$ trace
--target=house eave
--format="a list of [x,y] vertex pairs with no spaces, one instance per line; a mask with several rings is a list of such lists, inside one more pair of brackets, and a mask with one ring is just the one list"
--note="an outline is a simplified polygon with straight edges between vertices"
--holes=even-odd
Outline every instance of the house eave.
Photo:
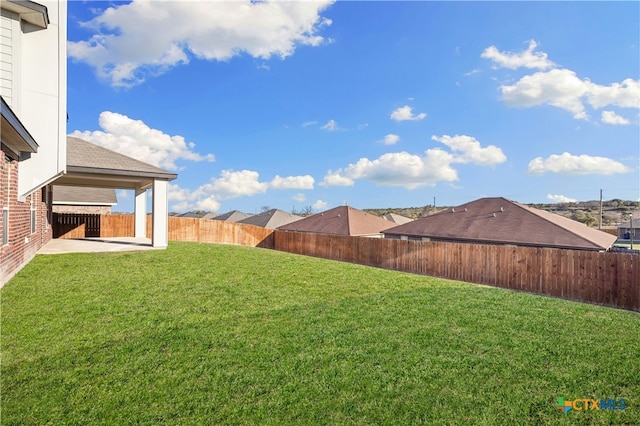
[[141,178],[165,180],[170,181],[176,179],[177,175],[173,173],[149,172],[145,171],[131,170],[103,169],[93,168],[95,167],[71,166],[67,166],[67,173],[89,174],[115,176],[123,176]]
[[0,130],[2,137],[2,143],[4,144],[17,153],[25,152],[28,153],[37,153],[38,145],[33,137],[22,123],[3,98],[0,95],[1,103],[1,126]]
[[476,244],[503,245],[507,245],[523,247],[561,249],[587,251],[608,251],[613,245],[613,243],[607,247],[594,245],[584,245],[582,246],[547,243],[540,243],[520,241],[485,240],[481,239],[447,238],[449,237],[398,233],[393,233],[383,232],[384,238],[399,239],[403,237],[417,239],[428,238],[430,242],[444,242],[453,243]]
[[2,0],[2,9],[4,9],[18,14],[20,19],[43,29],[47,28],[50,22],[47,7],[41,4],[32,1],[24,0]]

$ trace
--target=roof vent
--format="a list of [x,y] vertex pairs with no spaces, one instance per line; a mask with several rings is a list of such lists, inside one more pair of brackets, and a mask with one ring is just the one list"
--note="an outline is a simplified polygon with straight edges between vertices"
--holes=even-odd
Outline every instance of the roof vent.
[[452,208],[452,212],[455,213],[455,208]]
[[493,213],[493,217],[496,217],[496,213]]
[[337,217],[340,217],[340,214],[338,214]]
[[504,212],[504,208],[502,206],[500,209],[501,212]]
[[467,212],[467,208],[465,208],[464,211]]

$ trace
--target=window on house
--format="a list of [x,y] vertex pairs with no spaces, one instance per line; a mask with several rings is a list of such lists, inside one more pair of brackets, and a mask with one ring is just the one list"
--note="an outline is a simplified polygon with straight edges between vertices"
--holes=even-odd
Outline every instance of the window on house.
[[44,206],[46,214],[45,215],[46,221],[45,225],[47,230],[50,226],[51,222],[51,215],[52,213],[50,207],[50,196],[51,186],[47,185],[42,189],[42,193],[45,194],[41,197],[45,200],[44,202]]
[[3,218],[2,241],[2,245],[7,245],[9,241],[9,211],[7,207],[3,207]]
[[36,211],[37,213],[36,206],[36,200],[35,194],[31,194],[30,199],[30,230],[31,234],[35,233],[36,231],[36,216],[37,218]]
[[[6,169],[6,192],[7,196],[6,203],[3,208],[3,210],[2,243],[3,246],[9,244],[9,216],[10,194],[11,168],[10,170],[10,158],[6,155],[3,156],[4,164],[4,169]],[[2,174],[4,178],[4,170]]]

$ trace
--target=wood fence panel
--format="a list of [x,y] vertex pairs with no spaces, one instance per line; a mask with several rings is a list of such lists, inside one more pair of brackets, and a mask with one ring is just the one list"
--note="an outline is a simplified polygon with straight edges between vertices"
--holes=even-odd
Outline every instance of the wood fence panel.
[[111,214],[100,215],[100,237],[133,237],[135,232],[134,227],[135,218],[134,215],[128,214],[119,214],[117,215]]

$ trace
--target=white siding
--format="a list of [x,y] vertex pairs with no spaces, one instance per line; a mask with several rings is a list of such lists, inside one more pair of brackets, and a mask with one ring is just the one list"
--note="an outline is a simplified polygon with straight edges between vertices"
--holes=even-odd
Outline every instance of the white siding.
[[19,163],[20,177],[18,183],[19,196],[23,197],[53,180],[66,169],[66,56],[67,2],[53,0],[37,1],[47,7],[50,21],[47,29],[36,28],[30,24],[22,23],[25,30],[21,35],[20,49],[19,90],[19,112],[14,110],[19,116],[22,122],[38,144],[38,151],[27,159]]
[[17,18],[13,13],[3,11],[0,17],[0,93],[7,103],[11,106],[13,105],[13,59],[15,39],[13,32],[14,22]]

